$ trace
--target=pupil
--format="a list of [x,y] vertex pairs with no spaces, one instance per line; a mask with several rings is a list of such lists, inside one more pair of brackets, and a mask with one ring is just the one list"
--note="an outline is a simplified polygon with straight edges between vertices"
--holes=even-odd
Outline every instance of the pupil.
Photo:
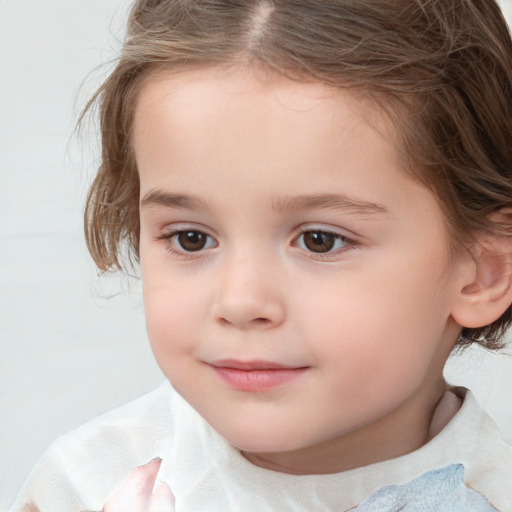
[[179,243],[184,250],[192,252],[202,250],[206,244],[206,236],[202,233],[195,231],[187,231],[179,233],[178,237]]
[[304,242],[307,248],[313,252],[319,253],[326,252],[330,251],[334,247],[336,239],[334,235],[328,233],[320,232],[308,232],[304,234]]

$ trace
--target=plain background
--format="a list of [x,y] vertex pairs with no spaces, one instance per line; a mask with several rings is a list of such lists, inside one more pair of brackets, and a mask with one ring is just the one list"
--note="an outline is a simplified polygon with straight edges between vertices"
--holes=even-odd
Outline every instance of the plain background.
[[[30,469],[53,439],[108,409],[141,395],[164,380],[154,361],[145,335],[140,282],[120,276],[99,279],[83,243],[81,216],[86,190],[98,159],[96,127],[91,123],[78,138],[73,136],[74,123],[84,102],[108,71],[109,65],[97,67],[112,59],[120,47],[129,0],[0,0],[0,293],[0,510],[7,509]],[[496,419],[508,439],[512,440],[512,357],[508,355],[487,355],[478,349],[450,361],[447,372],[453,382],[473,387],[480,401]],[[512,0],[501,0],[506,13],[512,21]]]

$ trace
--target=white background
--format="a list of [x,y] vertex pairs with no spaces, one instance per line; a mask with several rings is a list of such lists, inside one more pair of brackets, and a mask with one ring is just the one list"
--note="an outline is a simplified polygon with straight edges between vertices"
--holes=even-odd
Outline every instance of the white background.
[[[108,66],[91,71],[114,57],[119,48],[129,2],[125,0],[0,0],[0,388],[0,510],[6,509],[30,469],[51,441],[61,434],[102,412],[142,394],[164,380],[153,359],[145,335],[142,302],[138,282],[121,277],[99,279],[86,251],[82,235],[81,214],[87,185],[97,163],[95,126],[89,126],[80,137],[73,137],[74,122],[85,100],[108,70]],[[449,375],[458,383],[473,386],[479,399],[496,419],[507,437],[512,440],[512,356],[488,356],[477,350],[450,364]],[[501,0],[507,14],[512,21],[512,0]]]

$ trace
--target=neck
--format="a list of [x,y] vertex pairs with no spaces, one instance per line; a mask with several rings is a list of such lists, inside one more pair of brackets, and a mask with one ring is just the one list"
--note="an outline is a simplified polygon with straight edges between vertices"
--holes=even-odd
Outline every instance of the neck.
[[258,466],[280,472],[292,474],[325,474],[342,472],[395,458],[416,450],[425,444],[444,428],[460,407],[460,403],[451,397],[441,376],[433,386],[431,381],[428,386],[424,386],[392,412],[371,423],[339,437],[316,445],[289,452],[267,453],[242,453],[248,460]]

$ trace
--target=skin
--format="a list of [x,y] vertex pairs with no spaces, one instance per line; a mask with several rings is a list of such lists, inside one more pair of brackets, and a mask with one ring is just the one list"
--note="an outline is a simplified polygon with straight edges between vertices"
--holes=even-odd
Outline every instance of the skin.
[[102,512],[170,512],[174,511],[174,505],[175,501],[172,492],[166,484],[158,484],[155,488],[155,484],[161,463],[160,459],[155,459],[136,469],[132,472],[121,486],[110,498],[105,504]]
[[[140,257],[148,333],[157,362],[174,387],[216,430],[256,465],[291,474],[334,473],[396,457],[417,449],[432,437],[432,417],[447,389],[441,371],[461,329],[451,315],[467,277],[467,261],[451,259],[443,215],[432,193],[408,177],[398,151],[391,142],[395,134],[375,107],[361,101],[350,91],[334,91],[319,83],[300,84],[278,76],[259,77],[250,70],[220,70],[212,69],[160,75],[148,81],[141,90],[135,114],[133,144],[140,176],[141,196]],[[218,359],[261,360],[307,368],[300,376],[282,386],[259,392],[234,389],[221,380],[210,364]],[[323,253],[312,251],[303,233],[335,232],[333,248]],[[205,236],[202,250],[186,251],[178,234],[184,230]],[[458,403],[443,411],[443,425],[436,421],[436,432],[453,416]],[[325,195],[351,198],[335,208]],[[313,196],[314,200],[298,201],[304,196]],[[381,120],[369,125],[368,118]]]

